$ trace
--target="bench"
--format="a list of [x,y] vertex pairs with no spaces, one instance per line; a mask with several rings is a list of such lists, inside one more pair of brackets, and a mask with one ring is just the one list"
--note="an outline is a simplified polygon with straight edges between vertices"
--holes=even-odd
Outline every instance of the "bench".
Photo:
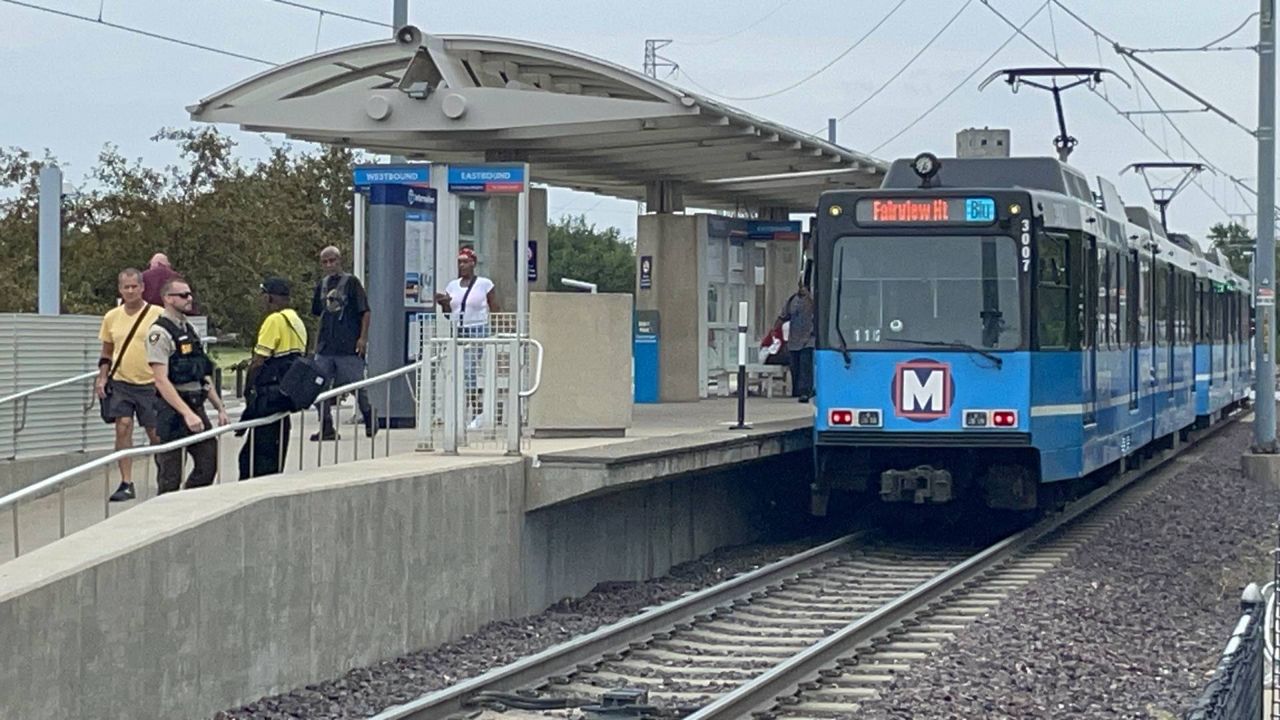
[[[755,363],[746,365],[747,377],[747,390],[750,395],[754,387],[757,394],[762,394],[771,399],[774,393],[776,383],[782,382],[781,392],[787,392],[788,367],[783,365],[770,365]],[[716,394],[721,397],[726,397],[730,395],[730,379],[738,373],[736,367],[715,372],[712,377],[716,384]]]

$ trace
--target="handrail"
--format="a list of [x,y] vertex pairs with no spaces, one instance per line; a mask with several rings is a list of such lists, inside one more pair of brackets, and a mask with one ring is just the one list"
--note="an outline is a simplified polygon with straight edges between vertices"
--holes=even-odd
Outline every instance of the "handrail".
[[[117,451],[58,473],[44,480],[11,493],[0,498],[0,511],[13,507],[17,503],[34,495],[41,495],[48,491],[53,491],[69,479],[126,458],[144,457],[180,449],[231,432],[272,424],[294,413],[281,412],[272,415],[212,428],[190,436],[159,445],[140,446]],[[329,399],[415,371],[421,363],[421,361],[372,377],[321,393],[315,402]]]
[[520,397],[525,398],[532,396],[538,390],[541,380],[544,350],[542,344],[538,341],[532,338],[526,338],[532,345],[536,346],[538,352],[538,356],[534,372],[534,378],[532,386],[528,389],[519,391]]
[[33,388],[28,389],[11,395],[0,398],[0,405],[28,397],[35,394],[92,378],[98,375],[98,371],[94,370]]
[[[80,381],[93,378],[98,375],[99,371],[95,369],[68,378],[25,390],[0,398],[0,406],[35,394],[67,385]],[[206,344],[216,344],[216,337],[206,337],[201,340]]]

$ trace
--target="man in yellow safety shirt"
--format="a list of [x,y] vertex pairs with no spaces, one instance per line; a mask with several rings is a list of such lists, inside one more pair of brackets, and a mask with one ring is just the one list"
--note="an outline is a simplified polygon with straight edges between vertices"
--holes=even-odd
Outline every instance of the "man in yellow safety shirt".
[[[306,352],[307,342],[306,327],[297,312],[289,306],[291,293],[289,284],[281,278],[269,278],[261,284],[263,303],[268,312],[260,327],[247,377],[246,408],[240,420],[259,418],[290,410],[290,403],[280,389],[280,383],[291,364]],[[240,480],[281,472],[287,455],[288,441],[291,430],[291,419],[287,416],[274,423],[252,429],[239,455]]]

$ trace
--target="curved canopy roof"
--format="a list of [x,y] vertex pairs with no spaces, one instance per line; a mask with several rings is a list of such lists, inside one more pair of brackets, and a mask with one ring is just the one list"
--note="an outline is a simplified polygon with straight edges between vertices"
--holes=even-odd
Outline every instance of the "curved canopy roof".
[[888,164],[605,61],[558,48],[516,40],[477,36],[424,36],[407,27],[408,41],[387,40],[323,52],[262,72],[188,107],[194,121],[237,124],[246,130],[283,133],[295,138],[441,162],[528,161],[534,181],[627,198],[644,199],[647,182],[676,180],[686,205],[712,208],[763,207],[814,208],[820,191],[838,187],[877,187]]

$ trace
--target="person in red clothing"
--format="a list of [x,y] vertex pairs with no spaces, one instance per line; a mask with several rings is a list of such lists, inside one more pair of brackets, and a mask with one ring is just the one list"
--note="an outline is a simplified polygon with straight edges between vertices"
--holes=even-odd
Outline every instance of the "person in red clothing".
[[162,253],[156,253],[150,260],[148,269],[142,273],[143,289],[143,301],[163,308],[162,288],[169,280],[179,276],[172,268],[166,255]]

